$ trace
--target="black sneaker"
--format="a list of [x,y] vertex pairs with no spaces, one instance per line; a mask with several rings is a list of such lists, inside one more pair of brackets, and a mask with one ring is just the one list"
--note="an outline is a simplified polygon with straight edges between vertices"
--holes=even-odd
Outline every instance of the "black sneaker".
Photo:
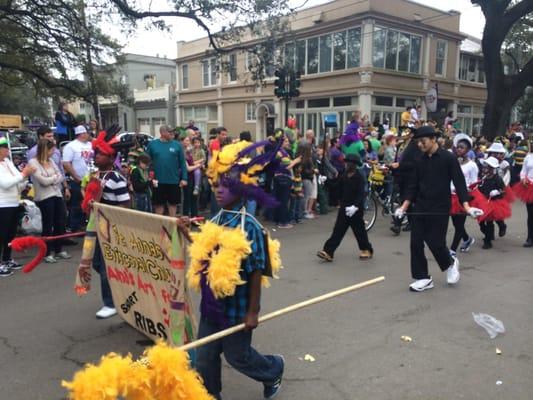
[[22,269],[23,265],[16,262],[12,259],[6,262],[7,267],[13,271],[14,270],[18,270]]
[[504,237],[506,234],[507,229],[507,225],[504,223],[499,226],[499,237]]
[[397,236],[399,235],[401,231],[401,227],[396,225],[394,225],[390,227],[390,230],[395,234],[393,235]]
[[410,232],[411,230],[411,226],[408,222],[403,228],[402,231],[405,232]]
[[283,374],[285,361],[283,356],[281,355],[277,355],[274,357],[278,357],[281,361],[282,365],[282,370],[280,376],[274,383],[270,384],[264,384],[264,398],[267,399],[271,399],[275,397],[279,392],[281,388]]
[[533,239],[528,239],[523,245],[523,247],[528,248],[529,248],[533,247]]
[[493,247],[491,242],[489,241],[484,241],[483,246],[482,244],[482,249],[491,249]]
[[1,264],[0,265],[0,277],[7,277],[12,275],[13,273],[7,264],[3,263]]

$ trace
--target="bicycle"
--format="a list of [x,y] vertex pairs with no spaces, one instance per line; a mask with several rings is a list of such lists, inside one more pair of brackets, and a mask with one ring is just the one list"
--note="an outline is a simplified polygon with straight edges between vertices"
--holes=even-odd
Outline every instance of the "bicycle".
[[[383,195],[386,185],[392,185],[393,177],[388,168],[383,165],[376,164],[371,167],[367,165],[370,169],[370,173],[368,179],[368,185],[369,183],[364,205],[364,215],[365,227],[367,231],[370,231],[376,222],[378,211],[378,207],[381,206],[381,212],[383,216],[393,216],[396,209],[401,205],[398,191],[392,186],[392,192],[384,196]],[[402,224],[406,223],[405,220]]]

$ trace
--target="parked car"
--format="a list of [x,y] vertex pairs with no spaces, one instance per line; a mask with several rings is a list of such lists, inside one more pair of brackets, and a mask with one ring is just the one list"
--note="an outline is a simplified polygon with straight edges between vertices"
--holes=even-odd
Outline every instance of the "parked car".
[[31,130],[14,130],[12,134],[12,135],[16,136],[18,140],[29,148],[32,148],[38,142],[38,138],[37,133]]
[[28,146],[21,142],[19,138],[14,134],[14,131],[9,130],[0,130],[0,137],[6,137],[9,142],[9,147],[11,152],[12,158],[19,157],[25,162],[26,161],[26,154],[29,148]]

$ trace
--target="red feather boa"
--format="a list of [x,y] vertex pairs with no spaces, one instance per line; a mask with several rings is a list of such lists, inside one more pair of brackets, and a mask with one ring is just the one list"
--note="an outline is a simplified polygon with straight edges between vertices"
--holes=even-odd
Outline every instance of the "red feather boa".
[[43,259],[46,255],[47,251],[47,246],[45,242],[42,238],[31,236],[22,237],[16,238],[10,244],[14,251],[21,252],[33,247],[38,247],[38,253],[31,261],[24,265],[23,270],[24,273],[28,273],[35,269]]
[[82,209],[86,214],[90,214],[90,204],[92,200],[98,201],[101,195],[101,190],[102,190],[100,181],[96,178],[92,177],[89,181],[85,189],[85,194],[81,205]]

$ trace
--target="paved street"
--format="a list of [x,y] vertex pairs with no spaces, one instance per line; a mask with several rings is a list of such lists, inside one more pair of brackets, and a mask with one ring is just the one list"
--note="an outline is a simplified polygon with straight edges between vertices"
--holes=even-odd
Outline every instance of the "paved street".
[[[497,240],[493,250],[481,250],[479,228],[471,221],[467,228],[479,239],[470,254],[460,256],[462,278],[457,288],[446,287],[445,278],[433,261],[429,264],[435,280],[434,290],[419,294],[409,293],[408,234],[395,239],[388,230],[388,220],[380,218],[370,237],[376,252],[373,260],[363,263],[354,257],[354,240],[350,233],[339,249],[334,264],[321,264],[314,255],[329,234],[333,223],[334,213],[289,230],[272,232],[281,240],[285,268],[281,279],[263,293],[263,313],[382,274],[388,279],[383,283],[267,323],[257,330],[254,339],[257,348],[264,352],[282,353],[286,359],[286,372],[283,391],[278,398],[295,400],[392,399],[530,399],[533,392],[533,316],[531,309],[533,297],[533,250],[522,249],[525,211],[523,206],[516,204],[507,237]],[[29,275],[19,273],[0,281],[0,357],[1,363],[0,400],[61,399],[66,395],[60,386],[61,379],[68,378],[86,362],[98,360],[99,356],[110,351],[140,353],[146,344],[145,338],[117,318],[98,322],[93,315],[99,307],[99,287],[85,298],[78,299],[72,289],[77,261],[42,266]],[[230,400],[262,399],[262,388],[256,383],[238,374],[226,365],[224,369],[224,398]],[[508,333],[493,340],[473,322],[472,311],[489,313],[504,322]],[[315,362],[302,361],[307,353],[316,358]],[[400,339],[402,335],[412,336],[413,342],[407,343]],[[502,350],[502,355],[496,355],[496,346]]]

